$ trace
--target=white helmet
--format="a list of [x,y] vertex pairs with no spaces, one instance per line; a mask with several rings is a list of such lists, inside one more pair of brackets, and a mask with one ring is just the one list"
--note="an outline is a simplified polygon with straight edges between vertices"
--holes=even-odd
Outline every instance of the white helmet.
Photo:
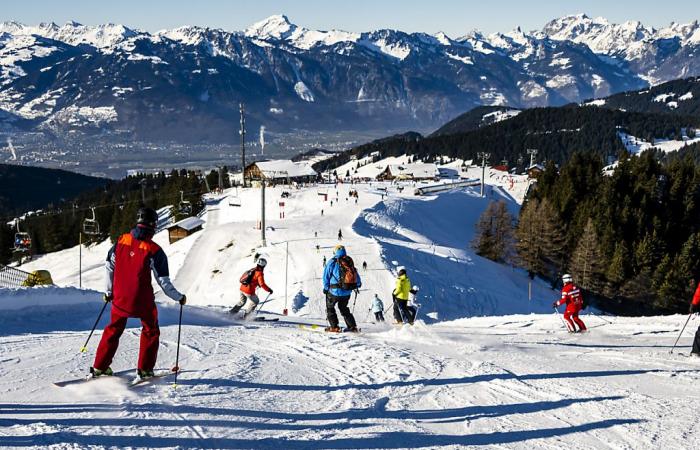
[[413,291],[418,292],[420,290],[418,286],[416,285],[415,284],[412,288]]
[[406,270],[405,266],[398,266],[397,268],[397,272],[399,273],[403,271],[406,272]]
[[565,274],[562,276],[562,280],[564,284],[571,283],[573,282],[573,277],[569,274]]
[[267,260],[263,257],[259,257],[257,261],[257,265],[261,267],[265,267],[267,263]]

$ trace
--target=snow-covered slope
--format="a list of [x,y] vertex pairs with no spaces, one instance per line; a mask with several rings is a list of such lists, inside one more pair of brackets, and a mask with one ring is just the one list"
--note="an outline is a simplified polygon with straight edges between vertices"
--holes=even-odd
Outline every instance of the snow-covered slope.
[[[112,367],[123,375],[57,389],[51,382],[85,375],[108,317],[104,315],[86,353],[78,352],[101,308],[102,264],[109,242],[83,250],[84,283],[91,291],[60,287],[0,291],[0,446],[11,448],[321,448],[467,448],[474,446],[509,448],[698,448],[700,435],[693,427],[698,419],[696,386],[700,378],[700,362],[668,354],[684,317],[627,318],[584,316],[591,333],[570,336],[548,306],[558,293],[535,281],[533,301],[528,303],[526,274],[476,257],[468,248],[476,218],[490,200],[503,199],[514,212],[518,206],[505,188],[489,186],[486,200],[467,190],[419,198],[395,185],[376,183],[267,189],[268,234],[266,279],[275,292],[261,313],[280,322],[241,322],[226,313],[237,297],[238,275],[252,265],[251,255],[259,246],[258,215],[259,189],[231,190],[208,199],[205,229],[170,246],[162,232],[156,238],[168,255],[175,284],[189,295],[184,313],[177,388],[172,387],[173,376],[131,389],[127,384],[136,362],[139,328],[126,329]],[[366,261],[361,292],[353,309],[363,333],[328,335],[306,325],[325,324],[320,279],[322,256],[329,256],[341,228],[343,241],[358,265]],[[422,287],[417,325],[399,328],[370,322],[369,301],[376,292],[388,303],[396,263],[406,266],[414,283]],[[157,293],[161,339],[157,369],[169,369],[176,361],[179,305]],[[77,284],[77,248],[41,257],[26,268],[50,268],[58,285]],[[489,169],[489,178],[510,186],[508,180]],[[678,348],[686,352],[691,339],[687,331]],[[286,190],[284,219],[279,217],[281,193]],[[289,268],[285,301],[285,262],[288,240]],[[359,190],[358,203],[346,198],[349,189]],[[484,314],[488,317],[449,319]],[[290,316],[280,315],[286,305]]]

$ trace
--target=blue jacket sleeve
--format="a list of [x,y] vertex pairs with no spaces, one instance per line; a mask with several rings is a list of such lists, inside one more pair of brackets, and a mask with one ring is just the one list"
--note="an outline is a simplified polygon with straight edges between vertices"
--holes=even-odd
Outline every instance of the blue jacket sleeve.
[[115,257],[116,244],[109,249],[107,257],[105,262],[106,276],[107,274],[106,282],[106,286],[105,291],[106,295],[111,296],[113,293],[113,281],[114,277]]
[[169,270],[167,257],[162,249],[159,249],[154,255],[151,260],[151,268],[157,282],[167,296],[176,301],[179,301],[183,296],[174,286],[171,281],[169,275]]
[[327,263],[324,269],[323,280],[323,290],[326,291],[330,290],[331,279],[333,267],[333,259],[332,259],[327,262]]

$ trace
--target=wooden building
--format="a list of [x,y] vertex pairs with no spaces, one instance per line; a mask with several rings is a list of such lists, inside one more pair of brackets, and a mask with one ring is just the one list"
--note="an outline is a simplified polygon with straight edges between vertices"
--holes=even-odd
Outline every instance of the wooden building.
[[201,230],[205,221],[197,217],[189,217],[167,227],[169,238],[169,243],[171,244],[180,240],[196,232]]

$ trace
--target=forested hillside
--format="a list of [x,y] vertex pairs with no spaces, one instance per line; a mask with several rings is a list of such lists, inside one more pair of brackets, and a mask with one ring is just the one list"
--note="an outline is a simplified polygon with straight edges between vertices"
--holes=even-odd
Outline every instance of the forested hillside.
[[651,142],[658,138],[679,138],[685,129],[691,136],[700,124],[700,117],[690,116],[628,112],[588,106],[570,106],[558,108],[537,108],[526,110],[515,117],[471,131],[423,138],[414,134],[401,135],[362,145],[317,164],[315,168],[322,171],[349,161],[354,157],[361,158],[376,152],[382,157],[412,154],[419,158],[431,158],[439,155],[474,160],[479,152],[490,152],[492,162],[506,161],[512,166],[525,159],[527,149],[535,148],[539,150],[538,158],[560,164],[566,162],[574,152],[589,152],[601,157],[616,156],[625,149],[618,136],[619,130]]

